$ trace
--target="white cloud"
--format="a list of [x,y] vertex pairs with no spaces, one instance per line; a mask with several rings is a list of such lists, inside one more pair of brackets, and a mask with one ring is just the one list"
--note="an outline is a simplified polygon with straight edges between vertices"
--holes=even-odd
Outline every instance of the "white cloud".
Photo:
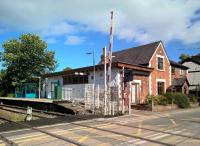
[[58,41],[54,38],[47,38],[46,41],[48,44],[56,44],[57,42]]
[[[77,0],[69,1],[71,0],[59,0],[59,2],[55,2],[54,0],[18,0],[18,2],[11,6],[12,0],[0,0],[0,23],[13,29],[24,30],[22,29],[39,31],[46,35],[46,36],[75,35],[82,31],[93,31],[109,34],[110,17],[109,12],[114,9],[115,19],[115,34],[119,39],[123,39],[131,41],[136,41],[142,43],[157,40],[163,40],[166,42],[176,39],[188,44],[200,42],[200,25],[198,21],[194,24],[192,24],[191,19],[200,17],[195,13],[200,7],[200,1],[196,0],[153,0],[149,1],[145,0],[109,0],[111,1],[105,0],[84,0],[84,2]],[[67,22],[69,22],[76,22],[73,24]]]
[[75,26],[69,24],[65,22],[60,22],[62,23],[59,23],[55,25],[50,26],[48,29],[43,31],[43,35],[48,36],[58,36],[68,34],[77,32],[76,31],[76,30]]
[[85,37],[79,36],[68,36],[65,42],[63,43],[66,45],[78,45],[84,42],[85,41]]

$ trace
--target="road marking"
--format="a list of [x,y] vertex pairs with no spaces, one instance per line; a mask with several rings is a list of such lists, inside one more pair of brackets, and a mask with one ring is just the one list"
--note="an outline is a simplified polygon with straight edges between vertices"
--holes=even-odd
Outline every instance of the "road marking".
[[[160,135],[162,133],[157,133],[155,134],[146,136],[143,138],[151,138],[155,136]],[[139,139],[136,139],[128,141],[128,143],[132,143],[137,142],[142,140]]]
[[0,132],[0,134],[4,134],[17,132],[25,131],[32,130],[28,128],[25,129],[15,130],[10,131]]
[[[161,134],[163,135],[159,135],[157,136],[152,138],[151,140],[157,140],[168,136],[171,134]],[[148,141],[142,140],[143,141],[139,140],[141,141],[134,143],[136,145],[140,145],[145,143]],[[177,134],[182,132],[183,130],[179,131],[175,131],[171,133],[176,134]]]
[[90,134],[87,135],[82,137],[77,141],[79,142],[83,142],[88,139],[88,138]]
[[137,131],[136,136],[140,136],[142,132],[142,128],[141,130],[142,125],[142,121],[140,121],[138,126],[138,130]]
[[[20,139],[16,141],[18,142],[14,141],[19,144],[20,143],[28,142],[30,141],[43,139],[48,138],[54,138],[48,135],[40,136],[38,138],[38,135],[34,135],[36,136],[34,137],[30,135],[30,139],[25,139],[28,137],[23,137],[23,139]],[[59,135],[61,135],[66,134],[70,132],[66,130],[59,130],[61,131],[51,132]],[[106,124],[99,124],[98,126],[102,128],[112,126],[114,125]],[[87,134],[89,135],[83,137],[78,141],[81,142],[82,142],[89,138],[88,136],[91,134]],[[69,138],[77,139],[81,137],[80,136],[76,136],[74,137],[75,136]],[[88,130],[92,128],[83,128],[79,130],[83,130],[87,129]],[[75,146],[73,143],[72,146]],[[73,132],[75,131],[70,131]]]
[[0,142],[0,146],[6,146],[6,145],[1,139]]
[[[79,142],[83,142],[89,138],[89,136],[91,133],[87,134],[86,136],[82,136],[78,141]],[[91,129],[89,130],[94,131],[94,129],[88,128],[87,130]]]
[[[23,137],[19,137],[15,138],[16,137],[11,138],[11,140],[16,142],[17,143],[21,143],[34,140],[39,140],[45,138],[51,137],[51,136],[44,134],[36,132],[37,134],[34,135],[30,134],[27,136],[27,135]],[[54,134],[61,135],[71,132],[74,132],[76,129],[76,131],[79,130],[77,131],[81,130],[90,129],[92,128],[83,127],[79,126],[81,127],[69,129],[63,130],[59,130],[51,132]],[[114,126],[112,125],[107,123],[105,124],[100,124],[96,125],[97,127],[102,128],[110,126]]]
[[14,141],[18,144],[23,143],[36,140],[41,140],[42,139],[43,140],[47,138],[48,138],[48,140],[52,139],[56,139],[56,138],[49,136],[45,135],[45,136],[36,137],[32,137],[29,139],[21,139]]
[[155,125],[159,127],[165,127],[169,125],[167,125]]
[[[143,137],[146,138],[155,138],[153,137],[159,136],[163,133],[161,132],[153,134]],[[128,143],[132,143],[141,141],[145,141],[146,140],[135,139],[133,140],[128,141]],[[170,129],[163,132],[169,132],[174,133],[174,130],[172,129]],[[181,130],[184,131],[185,131],[185,129]]]
[[[72,123],[61,123],[57,124],[47,125],[41,126],[36,127],[38,128],[47,128],[59,126],[65,126],[70,124]],[[23,128],[25,129],[15,130],[7,131],[3,132],[0,132],[0,134],[4,134],[18,132],[32,130],[29,128]],[[83,122],[87,122],[90,120],[84,120],[86,121],[81,121],[82,122],[85,123]],[[80,121],[76,121],[79,122],[81,122]],[[76,123],[76,122],[75,121],[75,123]]]
[[[83,142],[89,138],[89,134],[90,136],[92,132],[96,131],[98,130],[91,128],[86,129],[89,130],[90,133],[87,135],[82,137],[77,141],[79,142]],[[100,127],[103,128],[104,128],[112,126],[117,126],[114,124],[107,124],[107,125]]]
[[[67,130],[68,131],[72,131],[72,132],[76,130],[77,132],[77,130],[81,130],[88,129],[87,127],[83,127],[79,126],[79,127],[69,129],[63,130],[58,129],[57,131],[53,131],[52,133],[57,134],[57,133],[61,133]],[[19,139],[32,137],[44,135],[44,134],[38,132],[34,132],[37,133],[33,135],[32,133],[28,133],[26,136],[22,137],[15,137],[13,136],[14,137],[10,139],[15,140]],[[98,127],[99,125],[100,127],[110,125],[107,123],[105,124],[100,124],[94,125]]]
[[103,146],[107,145],[103,143],[98,145],[96,146]]
[[176,123],[174,119],[170,119],[170,121],[174,124],[172,125],[177,126],[179,124]]

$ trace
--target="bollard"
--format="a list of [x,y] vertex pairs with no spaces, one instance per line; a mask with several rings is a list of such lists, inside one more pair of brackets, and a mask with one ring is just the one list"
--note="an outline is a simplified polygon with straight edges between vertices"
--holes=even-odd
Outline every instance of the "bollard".
[[26,121],[31,121],[32,119],[32,107],[29,107],[28,105],[27,110],[26,117]]

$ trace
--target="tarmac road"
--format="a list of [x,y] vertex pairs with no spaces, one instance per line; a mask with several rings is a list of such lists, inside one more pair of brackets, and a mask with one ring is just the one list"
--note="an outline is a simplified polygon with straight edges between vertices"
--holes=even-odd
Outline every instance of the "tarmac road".
[[[159,145],[165,145],[169,146],[173,145],[188,146],[186,145],[200,146],[200,108],[194,108],[196,109],[179,110],[167,112],[158,113],[154,113],[145,111],[132,111],[132,115],[118,117],[106,119],[102,118],[84,121],[74,122],[66,123],[68,122],[38,127],[41,129],[60,136],[74,140],[78,142],[86,145],[97,146],[106,146],[115,145],[119,146],[148,145],[152,146]],[[26,146],[63,146],[74,145],[70,143],[43,133],[32,130],[25,128],[27,129],[21,129],[10,131],[6,131],[0,132],[0,134],[16,144]],[[5,145],[4,141],[0,141],[0,145]]]

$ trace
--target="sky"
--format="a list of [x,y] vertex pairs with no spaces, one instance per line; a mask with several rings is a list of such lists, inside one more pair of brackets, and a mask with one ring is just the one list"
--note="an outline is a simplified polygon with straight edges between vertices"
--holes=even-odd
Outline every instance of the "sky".
[[33,33],[38,35],[48,43],[48,50],[55,50],[55,57],[58,63],[56,71],[60,71],[66,67],[77,68],[92,65],[92,56],[85,54],[94,50],[95,54],[95,62],[98,63],[104,46],[109,46],[110,12],[114,11],[114,30],[113,51],[116,51],[149,43],[156,41],[162,40],[163,42],[169,58],[178,62],[180,53],[192,55],[200,53],[200,0],[83,0],[16,0],[0,0],[0,51],[3,51],[2,44],[7,40],[15,38],[19,38],[22,33]]

